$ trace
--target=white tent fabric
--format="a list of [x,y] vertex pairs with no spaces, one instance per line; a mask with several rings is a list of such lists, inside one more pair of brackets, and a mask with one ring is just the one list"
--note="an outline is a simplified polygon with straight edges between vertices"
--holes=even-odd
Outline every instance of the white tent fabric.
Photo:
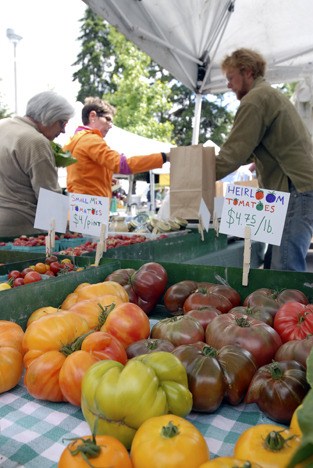
[[301,73],[312,73],[313,67],[313,0],[125,0],[83,0],[90,8],[105,19],[150,56],[177,79],[198,95],[226,91],[225,79],[220,69],[220,64],[225,55],[240,47],[248,47],[259,51],[266,59],[268,64],[267,79],[272,83],[297,81]]
[[308,75],[302,77],[298,83],[296,87],[294,95],[292,99],[296,108],[301,116],[310,134],[313,139],[313,76]]

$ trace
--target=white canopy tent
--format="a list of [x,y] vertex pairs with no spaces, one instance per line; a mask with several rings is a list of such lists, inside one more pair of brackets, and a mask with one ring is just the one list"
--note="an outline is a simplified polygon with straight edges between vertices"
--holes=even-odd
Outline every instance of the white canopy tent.
[[90,8],[105,19],[173,75],[177,79],[196,94],[195,120],[192,144],[198,142],[202,95],[209,93],[223,92],[227,90],[225,79],[220,69],[220,64],[225,55],[240,47],[248,47],[259,51],[268,60],[267,78],[272,84],[286,82],[296,81],[302,76],[311,75],[313,68],[313,30],[312,26],[313,0],[126,0],[83,0]]

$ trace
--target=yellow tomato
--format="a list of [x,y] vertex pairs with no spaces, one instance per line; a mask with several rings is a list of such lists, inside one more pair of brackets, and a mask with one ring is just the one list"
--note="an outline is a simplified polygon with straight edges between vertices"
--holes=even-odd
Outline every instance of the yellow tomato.
[[70,259],[66,258],[64,259],[62,259],[61,262],[63,264],[71,264],[72,262]]
[[63,310],[50,306],[45,306],[47,307],[42,307],[37,309],[31,313],[30,317],[28,319],[27,323],[27,327],[33,322],[44,316],[48,315],[52,313],[56,313],[58,312],[62,313],[64,311]]
[[193,468],[197,468],[203,463],[209,459],[209,450],[204,437],[195,426],[184,418],[172,414],[168,414],[149,418],[140,426],[135,435],[131,447],[131,458],[134,468],[180,468],[184,467]]
[[251,462],[260,463],[263,468],[285,468],[300,444],[300,437],[288,429],[278,425],[272,424],[259,424],[244,431],[238,439],[234,448],[234,456],[240,459],[244,459],[248,457]]
[[11,289],[11,287],[8,283],[4,282],[5,283],[0,283],[0,291],[7,290],[7,289]]
[[262,466],[256,463],[252,463],[248,460],[242,460],[237,458],[231,457],[219,457],[212,460],[210,460],[205,463],[200,465],[199,468],[262,468]]
[[298,421],[298,410],[303,406],[302,404],[298,406],[294,412],[290,423],[290,430],[294,432],[296,434],[300,436],[302,436],[302,432]]
[[37,272],[41,274],[45,274],[47,270],[47,268],[48,264],[47,266],[45,263],[39,262],[35,264],[34,269]]

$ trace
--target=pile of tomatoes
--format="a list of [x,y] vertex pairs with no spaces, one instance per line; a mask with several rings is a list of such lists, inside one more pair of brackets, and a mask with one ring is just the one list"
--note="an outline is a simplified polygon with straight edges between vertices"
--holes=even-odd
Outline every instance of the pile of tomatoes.
[[58,275],[74,271],[78,271],[75,266],[70,259],[64,259],[59,261],[57,257],[52,255],[47,257],[44,262],[38,262],[35,264],[25,268],[20,271],[16,269],[12,270],[8,272],[8,277],[7,284],[13,288],[27,284],[36,282],[41,281],[45,278],[58,276]]

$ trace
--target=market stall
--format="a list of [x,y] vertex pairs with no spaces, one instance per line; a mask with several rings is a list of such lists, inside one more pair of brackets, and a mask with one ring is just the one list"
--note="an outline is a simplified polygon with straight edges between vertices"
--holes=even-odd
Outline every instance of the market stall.
[[[56,467],[60,455],[64,448],[68,438],[80,436],[90,433],[80,408],[67,403],[54,403],[38,400],[29,395],[22,380],[15,388],[0,395],[1,440],[0,451],[0,461],[6,468],[23,467],[29,468]],[[79,284],[87,281],[91,283],[102,281],[110,273],[120,268],[140,268],[145,262],[137,260],[126,260],[110,259],[97,268],[92,268],[41,283],[37,283],[8,291],[2,292],[4,300],[2,304],[2,318],[15,320],[24,327],[30,314],[40,305],[59,306],[69,293]],[[161,262],[168,275],[168,286],[185,279],[212,282],[220,284],[228,284],[237,290],[241,297],[245,297],[258,287],[274,287],[278,290],[290,287],[301,290],[312,301],[312,288],[313,280],[312,273],[300,273],[257,270],[250,270],[248,286],[242,286],[242,272],[241,268],[181,264]],[[213,414],[192,411],[187,417],[202,433],[208,445],[211,457],[231,455],[235,443],[241,433],[246,429],[257,424],[273,422],[259,410],[258,405],[242,403],[236,406],[223,403]],[[161,319],[169,316],[161,298],[150,317],[151,328]]]

